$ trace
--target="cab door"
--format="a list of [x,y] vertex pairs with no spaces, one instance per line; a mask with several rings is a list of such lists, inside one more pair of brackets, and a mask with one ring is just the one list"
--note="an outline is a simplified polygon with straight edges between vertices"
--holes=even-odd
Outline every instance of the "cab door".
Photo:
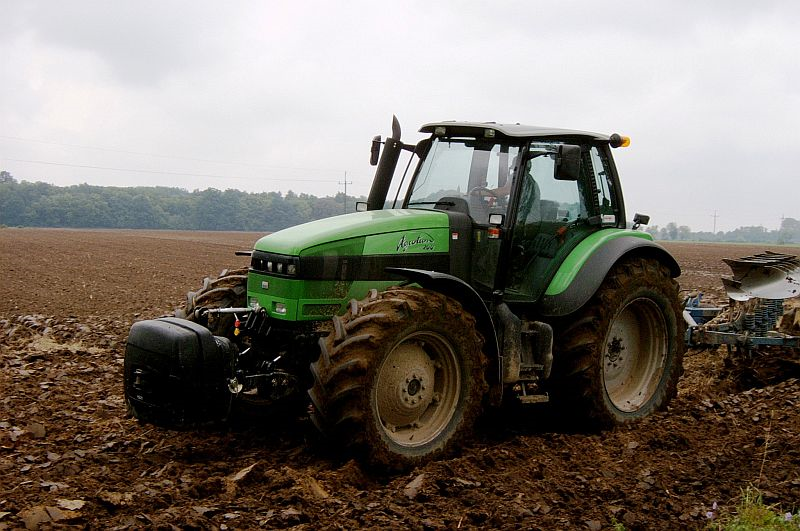
[[509,301],[535,301],[541,296],[560,265],[572,249],[589,234],[599,229],[600,225],[593,219],[596,200],[593,193],[590,146],[581,146],[581,170],[578,180],[558,180],[555,169],[559,142],[533,142],[528,146],[527,159],[523,170],[510,250],[509,271],[506,282],[505,299]]
[[513,167],[517,164],[521,147],[506,143],[488,144],[488,149],[482,152],[476,149],[471,168],[468,194],[469,212],[473,221],[472,236],[472,254],[473,260],[470,284],[487,299],[495,291],[499,260],[503,245],[499,230],[492,230],[489,220],[492,215],[498,215],[506,219],[512,184]]

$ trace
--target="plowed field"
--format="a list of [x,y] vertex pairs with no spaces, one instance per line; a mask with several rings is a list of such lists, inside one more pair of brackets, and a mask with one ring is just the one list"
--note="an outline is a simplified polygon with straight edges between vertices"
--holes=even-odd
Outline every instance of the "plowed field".
[[[729,357],[724,349],[687,351],[679,393],[668,409],[636,424],[600,433],[570,431],[543,406],[484,421],[476,438],[456,458],[435,462],[403,475],[383,476],[329,451],[315,436],[309,419],[261,418],[254,426],[207,432],[173,432],[143,425],[127,417],[122,392],[122,367],[127,331],[134,321],[171,313],[204,276],[247,264],[247,258],[234,256],[234,250],[250,248],[259,235],[246,233],[0,229],[0,529],[50,527],[197,529],[299,528],[306,529],[399,528],[609,529],[616,520],[629,529],[676,529],[704,527],[710,517],[734,507],[744,487],[758,486],[767,501],[796,512],[800,500],[800,370],[794,353],[777,351],[746,360]],[[764,252],[764,246],[667,244],[685,271],[679,280],[683,289],[703,291],[710,299],[725,302],[718,276],[729,272],[720,259]],[[797,247],[772,250],[800,255]]]

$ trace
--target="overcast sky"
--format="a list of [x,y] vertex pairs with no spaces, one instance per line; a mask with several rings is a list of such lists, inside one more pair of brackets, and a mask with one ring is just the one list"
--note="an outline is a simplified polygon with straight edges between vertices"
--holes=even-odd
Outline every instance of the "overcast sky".
[[371,136],[389,134],[392,114],[399,116],[405,142],[419,141],[418,127],[425,122],[451,119],[524,123],[630,135],[632,146],[614,151],[625,194],[629,220],[636,211],[652,215],[651,223],[663,226],[672,220],[699,230],[718,230],[754,225],[777,229],[783,216],[799,219],[798,169],[800,165],[800,4],[797,0],[692,2],[502,1],[337,2],[95,1],[48,2],[0,0],[0,166],[18,179],[63,184],[174,186],[190,190],[210,188],[334,195],[348,181],[348,194],[368,194],[373,168],[367,163]]

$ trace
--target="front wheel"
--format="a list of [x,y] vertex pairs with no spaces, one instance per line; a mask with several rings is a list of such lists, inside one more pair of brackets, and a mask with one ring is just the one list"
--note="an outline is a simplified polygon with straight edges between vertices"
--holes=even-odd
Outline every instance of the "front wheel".
[[223,314],[198,314],[197,310],[201,308],[213,309],[241,307],[246,307],[247,267],[233,270],[224,269],[214,280],[207,276],[203,282],[203,286],[197,291],[188,292],[185,306],[174,311],[176,317],[196,322],[208,328],[215,335],[235,339],[234,330],[235,315],[229,313]]
[[677,391],[677,383],[681,374],[684,349],[680,301],[677,284],[664,266],[655,261],[639,258],[624,261],[613,268],[596,294],[584,308],[561,323],[556,332],[554,371],[551,389],[555,403],[566,407],[572,417],[603,426],[607,426],[639,419],[665,406]]
[[333,318],[333,332],[321,341],[321,356],[311,367],[315,382],[309,392],[313,405],[312,419],[316,426],[346,447],[367,451],[372,462],[391,469],[405,469],[451,452],[460,440],[468,436],[480,411],[487,386],[484,375],[485,359],[482,350],[483,340],[476,330],[474,318],[463,310],[458,302],[438,293],[419,289],[394,288],[358,302],[352,301],[347,315]]

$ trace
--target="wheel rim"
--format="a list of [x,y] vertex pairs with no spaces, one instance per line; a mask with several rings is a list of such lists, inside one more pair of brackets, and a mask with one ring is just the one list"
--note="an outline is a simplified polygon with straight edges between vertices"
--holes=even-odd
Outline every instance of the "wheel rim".
[[663,375],[668,348],[667,325],[663,315],[658,306],[653,300],[646,298],[631,300],[614,319],[604,344],[603,361],[603,373],[606,392],[612,404],[622,412],[633,412],[641,408],[656,392]]
[[375,391],[375,406],[381,427],[388,438],[397,444],[407,447],[422,446],[435,439],[448,425],[453,417],[461,390],[461,375],[455,352],[449,342],[440,335],[430,332],[417,332],[406,337],[389,353],[379,368]]

